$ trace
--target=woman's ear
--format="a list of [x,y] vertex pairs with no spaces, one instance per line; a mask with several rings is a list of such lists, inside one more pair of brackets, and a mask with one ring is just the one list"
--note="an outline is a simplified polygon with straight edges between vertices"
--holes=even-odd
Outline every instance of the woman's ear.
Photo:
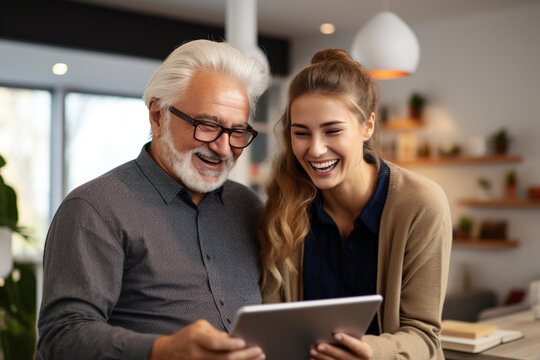
[[375,114],[373,111],[370,116],[364,123],[364,139],[362,140],[366,141],[370,139],[374,132],[375,128]]
[[162,125],[162,111],[159,102],[158,98],[152,98],[150,101],[148,106],[149,110],[149,119],[153,136],[155,138],[160,137],[163,129]]

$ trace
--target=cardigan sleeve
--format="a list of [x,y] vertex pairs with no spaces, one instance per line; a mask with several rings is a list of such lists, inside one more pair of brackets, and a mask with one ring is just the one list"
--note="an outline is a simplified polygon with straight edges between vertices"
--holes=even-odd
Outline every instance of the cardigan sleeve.
[[381,246],[378,289],[385,299],[380,314],[382,332],[381,336],[366,336],[362,338],[371,345],[374,351],[374,359],[444,359],[439,337],[443,302],[446,291],[452,236],[452,228],[450,212],[447,199],[443,190],[432,181],[413,175],[404,175],[389,198],[388,207],[381,220]]

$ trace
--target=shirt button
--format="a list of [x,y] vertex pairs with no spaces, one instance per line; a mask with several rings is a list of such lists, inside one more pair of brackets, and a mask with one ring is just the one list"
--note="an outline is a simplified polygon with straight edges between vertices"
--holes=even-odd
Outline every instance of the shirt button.
[[207,254],[206,257],[209,261],[211,259],[210,255]]
[[346,247],[350,250],[351,250],[355,247],[351,244],[350,244]]
[[230,324],[231,324],[231,320],[228,318],[226,318],[227,323]]
[[224,306],[222,305],[224,305],[224,301],[222,300],[220,300],[220,305]]

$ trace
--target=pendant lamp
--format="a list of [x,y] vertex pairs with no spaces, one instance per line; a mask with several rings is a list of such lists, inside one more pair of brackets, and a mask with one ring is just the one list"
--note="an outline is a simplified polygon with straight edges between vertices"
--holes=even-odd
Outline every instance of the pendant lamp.
[[418,65],[420,53],[420,49],[418,39],[406,23],[393,12],[384,11],[377,14],[364,25],[356,35],[354,39],[351,51],[352,57],[364,66],[369,69],[370,74],[377,79],[392,79],[399,78],[411,75],[416,69]]

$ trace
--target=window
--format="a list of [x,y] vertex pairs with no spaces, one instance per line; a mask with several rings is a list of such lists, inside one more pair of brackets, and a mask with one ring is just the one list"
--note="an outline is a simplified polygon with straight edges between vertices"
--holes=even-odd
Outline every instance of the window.
[[[7,161],[6,167],[2,168],[2,175],[7,183],[14,188],[18,196],[19,225],[26,227],[33,236],[39,248],[42,247],[49,224],[50,194],[50,148],[51,104],[52,97],[49,91],[42,90],[0,87],[0,152]],[[20,254],[33,251],[31,247],[14,234],[13,251]]]
[[[0,152],[8,163],[2,170],[2,174],[7,183],[15,188],[18,196],[19,225],[25,227],[35,240],[33,246],[14,234],[13,253],[20,255],[41,253],[52,216],[51,207],[53,187],[51,181],[51,169],[57,167],[63,174],[63,196],[76,187],[100,175],[125,162],[136,158],[144,144],[149,140],[150,132],[147,109],[143,101],[137,98],[70,92],[65,97],[64,149],[52,147],[52,124],[57,121],[52,121],[53,96],[62,96],[62,92],[54,93],[44,90],[4,87],[0,87]],[[52,166],[51,159],[61,159],[53,151],[64,151],[64,163]],[[61,177],[54,182],[62,182]]]
[[144,103],[141,99],[115,96],[99,95],[73,92],[67,94],[65,101],[65,184],[64,188],[66,194],[76,187],[100,175],[125,162],[137,157],[143,145],[148,141],[150,134],[150,127],[148,119],[148,112]]

